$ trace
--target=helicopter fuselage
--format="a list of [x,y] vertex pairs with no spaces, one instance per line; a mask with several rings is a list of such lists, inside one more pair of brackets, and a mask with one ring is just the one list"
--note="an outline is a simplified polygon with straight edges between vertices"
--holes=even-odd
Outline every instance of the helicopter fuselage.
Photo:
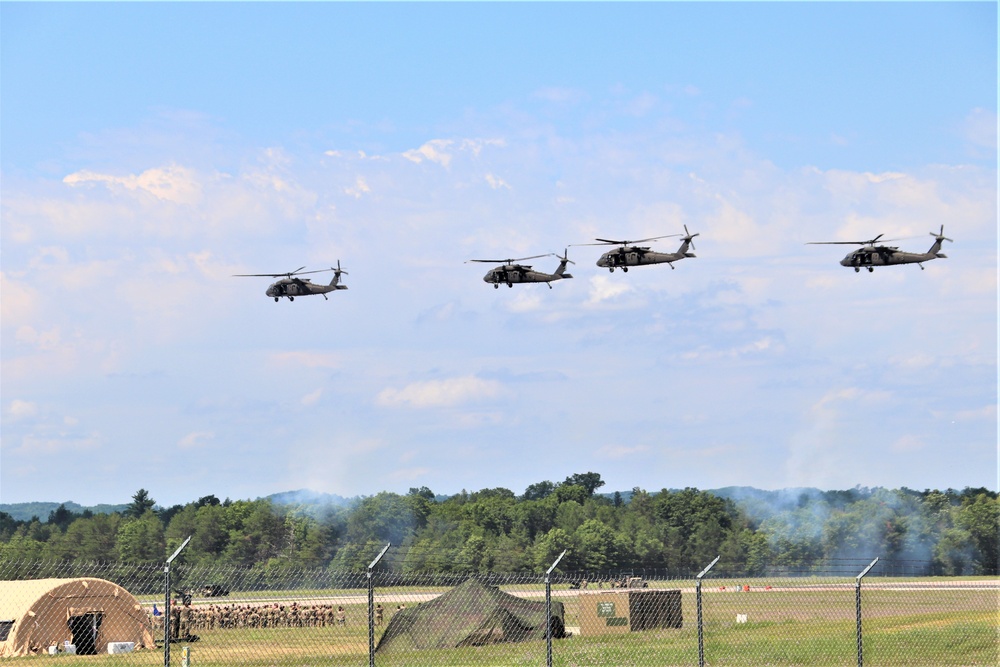
[[627,271],[628,267],[668,263],[672,263],[681,259],[695,257],[693,253],[687,252],[688,243],[684,243],[679,251],[672,253],[651,252],[648,248],[632,247],[622,248],[604,253],[597,261],[597,266],[607,268],[613,272],[615,268],[622,268],[623,271]]
[[923,269],[922,263],[928,261],[939,258],[948,258],[944,253],[939,252],[943,236],[939,236],[930,249],[924,253],[918,253],[899,251],[896,247],[886,246],[869,246],[855,250],[844,257],[840,262],[842,266],[854,268],[857,273],[863,268],[867,268],[870,273],[875,266],[887,266],[917,263]]
[[505,266],[493,268],[484,275],[483,281],[492,284],[496,287],[503,283],[510,285],[523,283],[549,283],[556,280],[572,278],[572,274],[562,273],[547,273],[533,270],[529,267],[517,265],[505,265]]
[[285,278],[272,283],[264,293],[276,301],[283,297],[293,300],[295,296],[324,295],[330,292],[348,289],[347,286],[339,283],[339,275],[335,274],[333,281],[329,284],[314,284],[309,279]]
[[[489,270],[483,277],[484,282],[493,284],[494,288],[499,288],[500,283],[504,283],[511,287],[516,283],[546,283],[551,290],[551,281],[574,278],[571,274],[566,273],[567,264],[572,262],[568,258],[568,254],[564,253],[557,268],[554,273],[549,273],[533,270],[530,265],[521,265],[513,262],[517,260],[507,260],[501,265]],[[469,260],[479,262],[493,262],[498,260]]]

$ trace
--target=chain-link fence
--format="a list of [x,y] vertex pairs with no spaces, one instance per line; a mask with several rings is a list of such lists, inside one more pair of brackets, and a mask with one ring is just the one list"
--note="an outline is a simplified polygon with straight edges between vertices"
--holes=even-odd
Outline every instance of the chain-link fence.
[[102,661],[132,665],[259,665],[264,666],[377,665],[614,665],[1000,665],[1000,589],[997,578],[884,577],[882,562],[860,579],[865,565],[840,564],[826,572],[780,572],[746,578],[709,570],[700,577],[671,578],[655,572],[551,574],[547,583],[545,574],[411,574],[365,567],[359,572],[283,568],[271,562],[256,567],[102,564],[39,562],[0,562],[0,655],[5,660],[52,654],[68,664]]

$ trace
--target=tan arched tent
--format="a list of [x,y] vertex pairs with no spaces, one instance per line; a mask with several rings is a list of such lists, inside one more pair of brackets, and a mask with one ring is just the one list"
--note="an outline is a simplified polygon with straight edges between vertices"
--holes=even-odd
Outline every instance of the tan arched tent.
[[109,642],[133,642],[136,648],[155,648],[150,619],[134,596],[117,584],[97,578],[75,578],[10,581],[0,581],[0,657],[21,656],[45,652],[52,645],[74,644],[80,654],[106,653]]

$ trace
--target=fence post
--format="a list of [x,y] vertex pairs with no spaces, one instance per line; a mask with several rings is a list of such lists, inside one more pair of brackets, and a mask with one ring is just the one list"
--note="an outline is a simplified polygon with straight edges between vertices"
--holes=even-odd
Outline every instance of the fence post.
[[863,667],[863,652],[862,629],[861,587],[862,579],[874,566],[880,560],[877,556],[856,578],[856,622],[857,644],[857,653],[858,667]]
[[375,667],[374,621],[374,599],[373,576],[373,569],[381,559],[390,547],[392,543],[388,543],[368,566],[367,571],[368,607],[368,626],[369,648],[369,667]]
[[175,551],[166,561],[164,565],[164,587],[165,601],[164,605],[165,609],[164,614],[164,667],[169,667],[170,663],[170,635],[171,611],[170,604],[171,596],[170,565],[172,562],[187,545],[193,537],[189,536]]
[[566,554],[566,549],[559,556],[546,571],[544,581],[545,585],[546,615],[546,663],[547,667],[552,667],[553,662],[552,655],[552,634],[551,611],[551,573]]
[[697,614],[698,649],[699,659],[699,667],[704,667],[703,623],[702,614],[702,600],[701,589],[702,579],[716,563],[720,560],[721,556],[717,556],[701,573],[696,576],[696,592]]

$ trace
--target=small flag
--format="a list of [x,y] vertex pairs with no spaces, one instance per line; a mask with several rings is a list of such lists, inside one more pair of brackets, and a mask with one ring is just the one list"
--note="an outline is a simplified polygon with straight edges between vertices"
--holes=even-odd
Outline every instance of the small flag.
[[155,616],[162,616],[162,612],[159,611],[156,605],[154,603],[153,608],[152,614],[155,618]]

